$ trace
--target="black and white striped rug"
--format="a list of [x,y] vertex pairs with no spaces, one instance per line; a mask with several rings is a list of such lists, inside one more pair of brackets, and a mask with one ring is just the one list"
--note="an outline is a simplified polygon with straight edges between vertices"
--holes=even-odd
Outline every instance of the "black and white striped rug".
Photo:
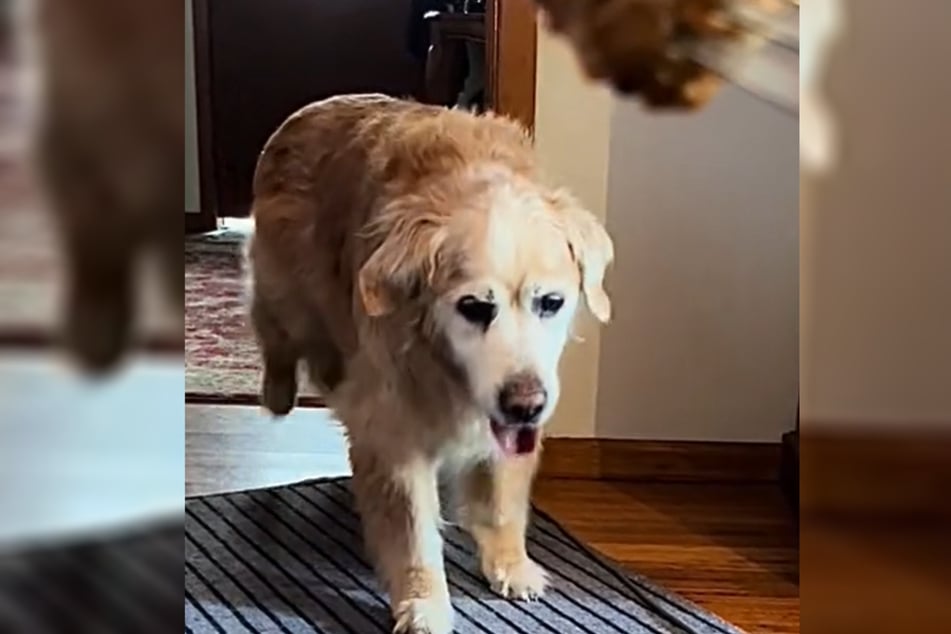
[[[186,502],[185,541],[185,631],[204,633],[263,632],[349,634],[390,633],[392,626],[386,600],[363,556],[359,529],[346,478],[308,482],[277,488],[193,498]],[[471,540],[456,528],[445,532],[445,558],[456,617],[456,632],[468,634],[663,634],[674,633],[735,634],[736,628],[642,578],[624,572],[583,546],[543,513],[533,513],[528,546],[531,555],[552,574],[553,586],[543,600],[530,603],[508,601],[492,594],[481,575]]]

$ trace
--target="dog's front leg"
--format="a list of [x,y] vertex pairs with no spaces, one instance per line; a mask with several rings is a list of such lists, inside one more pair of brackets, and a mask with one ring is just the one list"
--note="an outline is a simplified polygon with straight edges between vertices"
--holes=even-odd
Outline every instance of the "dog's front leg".
[[354,476],[354,492],[361,515],[367,549],[390,596],[391,607],[395,622],[394,632],[401,634],[449,634],[452,630],[453,614],[444,570],[443,547],[439,527],[440,515],[435,466],[422,458],[399,466],[391,465],[384,456],[352,446],[351,453]]
[[530,502],[531,484],[537,467],[538,451],[530,455],[502,458],[477,464],[463,475],[463,501],[462,518],[479,547],[483,572],[493,589],[504,596],[520,599],[533,599],[542,595],[548,584],[547,572],[527,556],[525,541]]

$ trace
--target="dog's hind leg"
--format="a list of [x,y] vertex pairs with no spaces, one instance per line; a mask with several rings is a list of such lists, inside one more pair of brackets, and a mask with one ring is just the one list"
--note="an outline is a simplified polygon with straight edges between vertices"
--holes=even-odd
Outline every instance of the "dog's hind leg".
[[422,458],[397,467],[370,448],[363,448],[356,442],[351,445],[351,460],[354,472],[353,487],[364,530],[366,547],[390,596],[391,609],[395,622],[394,632],[400,634],[451,634],[453,615],[444,569],[443,546],[439,526],[439,505],[435,467]]
[[312,384],[324,395],[334,391],[344,378],[344,361],[343,354],[331,340],[329,334],[320,324],[314,324],[309,331],[304,353],[309,377]]
[[548,584],[547,573],[528,556],[525,543],[531,485],[537,466],[539,451],[529,455],[504,458],[478,463],[461,476],[462,520],[478,545],[483,573],[494,590],[503,596],[518,599],[533,599],[542,595]]
[[257,337],[262,356],[264,366],[261,396],[262,405],[276,416],[283,416],[290,412],[296,401],[298,385],[297,380],[297,366],[300,355],[299,351],[289,335],[269,310],[265,302],[256,293],[251,305],[251,321]]

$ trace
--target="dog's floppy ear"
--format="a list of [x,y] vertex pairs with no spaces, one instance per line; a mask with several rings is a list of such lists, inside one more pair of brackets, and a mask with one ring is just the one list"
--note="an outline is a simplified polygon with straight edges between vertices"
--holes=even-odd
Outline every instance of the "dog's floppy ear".
[[382,237],[378,245],[360,269],[358,276],[358,288],[365,311],[371,318],[388,314],[420,292],[424,284],[431,284],[436,270],[438,255],[446,234],[444,222],[437,216],[402,211],[397,209],[386,212],[363,233],[370,239]]
[[581,288],[589,309],[596,318],[603,323],[609,321],[611,316],[611,301],[602,285],[607,266],[614,260],[613,243],[603,226],[591,212],[584,208],[571,196],[563,191],[557,191],[552,195],[551,200],[573,256],[578,266],[581,278]]

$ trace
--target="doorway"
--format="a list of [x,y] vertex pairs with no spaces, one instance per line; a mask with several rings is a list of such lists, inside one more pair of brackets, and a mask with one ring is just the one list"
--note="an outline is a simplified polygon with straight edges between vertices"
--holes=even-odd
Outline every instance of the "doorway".
[[[482,38],[485,108],[517,118],[531,130],[534,120],[536,10],[532,0],[488,0],[484,3],[455,0],[420,2],[413,0],[354,0],[344,3],[326,3],[309,0],[192,0],[200,213],[186,213],[186,232],[215,230],[221,217],[247,217],[250,207],[252,178],[257,156],[270,134],[291,113],[307,103],[337,94],[375,92],[449,106],[455,103],[434,91],[434,79],[443,78],[442,94],[457,89],[452,82],[466,82],[466,53]],[[413,54],[421,32],[425,48],[422,55]]]

